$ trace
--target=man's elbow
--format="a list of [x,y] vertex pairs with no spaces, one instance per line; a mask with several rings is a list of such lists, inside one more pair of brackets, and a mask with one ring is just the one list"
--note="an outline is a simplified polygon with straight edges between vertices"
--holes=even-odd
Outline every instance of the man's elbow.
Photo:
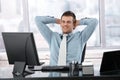
[[43,22],[42,17],[43,16],[36,16],[35,19],[36,22]]
[[98,20],[95,18],[93,18],[93,22],[96,26],[98,24]]

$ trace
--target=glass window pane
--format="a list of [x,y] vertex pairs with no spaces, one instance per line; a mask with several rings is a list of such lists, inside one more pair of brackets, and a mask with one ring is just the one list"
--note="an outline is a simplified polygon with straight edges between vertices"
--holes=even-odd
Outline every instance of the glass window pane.
[[120,1],[118,0],[105,0],[105,28],[106,32],[105,30],[106,34],[106,46],[110,46],[108,47],[115,46],[120,46],[120,19],[119,21],[120,17]]
[[[71,10],[72,11],[76,14],[78,20],[79,19],[85,17],[93,17],[98,19],[99,22],[99,0],[28,0],[29,10],[29,15],[30,27],[31,31],[35,32],[36,34],[37,40],[36,38],[38,45],[36,45],[40,48],[48,48],[48,46],[46,42],[39,32],[37,28],[34,20],[35,16],[53,16],[59,18],[60,18],[63,12],[67,10]],[[99,24],[98,27],[97,27],[95,32],[93,34],[89,40],[87,44],[89,46],[100,46],[100,42],[99,29]],[[53,24],[49,25],[50,27],[53,31],[57,31],[60,32],[61,30],[60,31],[60,26],[58,25]],[[81,27],[81,31],[84,27],[80,26],[78,27]],[[43,43],[42,44],[42,45],[39,44]]]
[[1,0],[0,1],[0,14],[1,12]]
[[[23,31],[24,28],[23,27],[24,24],[22,24],[23,16],[23,10],[22,12],[23,9],[22,4],[22,0],[0,0],[1,1],[0,4],[1,11],[0,16],[0,33],[2,32],[14,32]],[[2,38],[1,34],[0,35],[0,50],[4,49],[3,41]]]
[[22,8],[22,1],[20,0],[10,0],[12,1],[5,0],[1,0],[1,13],[0,17],[1,15],[0,21],[1,19],[0,23],[0,27],[1,25],[4,29],[4,31],[11,31],[11,32],[15,31],[19,31],[20,26],[19,28],[19,26],[23,18],[23,16],[22,11],[23,13]]

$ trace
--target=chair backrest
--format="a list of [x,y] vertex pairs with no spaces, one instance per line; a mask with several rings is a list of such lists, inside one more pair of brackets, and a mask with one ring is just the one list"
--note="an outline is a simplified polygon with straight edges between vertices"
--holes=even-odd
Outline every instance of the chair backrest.
[[81,64],[83,62],[85,57],[86,47],[87,43],[86,43],[83,50],[82,55]]

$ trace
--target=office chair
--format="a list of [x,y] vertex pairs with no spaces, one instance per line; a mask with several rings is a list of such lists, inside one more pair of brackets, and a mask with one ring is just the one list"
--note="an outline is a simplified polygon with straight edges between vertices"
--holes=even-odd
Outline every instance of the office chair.
[[[66,71],[64,70],[68,71],[69,70],[69,66],[51,66],[53,67],[49,66],[43,66],[42,69],[42,71]],[[87,44],[85,44],[82,54],[81,64],[83,62],[85,57],[86,47]],[[82,68],[78,69],[81,70],[81,69]]]
[[82,55],[81,64],[83,62],[85,57],[86,47],[87,43],[86,43],[83,50]]

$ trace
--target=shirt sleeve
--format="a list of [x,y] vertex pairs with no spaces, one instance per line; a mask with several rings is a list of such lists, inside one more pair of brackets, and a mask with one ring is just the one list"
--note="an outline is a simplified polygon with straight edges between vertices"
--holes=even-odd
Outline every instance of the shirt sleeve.
[[98,23],[97,19],[93,18],[84,18],[80,20],[80,25],[87,25],[87,27],[85,27],[85,29],[81,32],[82,42],[86,43],[87,41],[90,37],[94,31]]
[[53,33],[52,29],[51,31],[50,28],[46,25],[52,23],[56,23],[56,19],[54,17],[46,16],[36,16],[35,19],[36,24],[40,32],[47,41],[49,45],[50,44],[52,35]]

